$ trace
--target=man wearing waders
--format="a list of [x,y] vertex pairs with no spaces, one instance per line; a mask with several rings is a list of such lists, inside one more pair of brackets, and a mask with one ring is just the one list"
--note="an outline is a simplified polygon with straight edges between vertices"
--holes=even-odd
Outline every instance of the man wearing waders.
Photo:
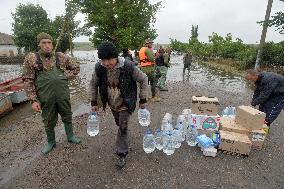
[[81,142],[73,133],[72,118],[70,99],[70,94],[68,84],[68,79],[72,79],[78,74],[80,70],[78,65],[72,63],[70,58],[62,53],[53,53],[52,38],[49,34],[41,33],[37,37],[37,42],[40,49],[37,53],[30,53],[26,56],[23,67],[23,78],[28,98],[32,105],[33,110],[41,113],[47,137],[47,145],[43,148],[42,153],[47,154],[56,146],[55,137],[55,133],[54,129],[58,120],[58,114],[60,114],[63,121],[68,142],[77,144]]
[[251,104],[253,106],[259,105],[259,110],[266,113],[266,115],[265,122],[268,127],[269,128],[272,123],[279,115],[283,109],[284,107],[284,76],[275,73],[269,72],[260,72],[253,70],[248,70],[246,74],[246,79],[255,82],[256,87]]
[[146,75],[135,66],[135,64],[129,60],[118,56],[118,51],[112,42],[104,42],[98,46],[98,58],[101,60],[95,65],[95,69],[90,83],[91,99],[92,112],[96,112],[99,110],[98,101],[98,96],[99,94],[103,105],[103,109],[105,110],[108,103],[114,117],[118,130],[116,140],[116,153],[118,157],[117,159],[116,166],[121,169],[125,164],[125,159],[128,153],[128,124],[131,114],[135,111],[137,100],[137,81],[139,84],[139,105],[141,108],[145,107],[148,89],[148,79]]
[[187,50],[189,51],[184,55],[183,60],[184,67],[183,70],[183,80],[184,82],[185,71],[188,70],[187,80],[189,78],[191,63],[192,65],[192,54],[191,50]]

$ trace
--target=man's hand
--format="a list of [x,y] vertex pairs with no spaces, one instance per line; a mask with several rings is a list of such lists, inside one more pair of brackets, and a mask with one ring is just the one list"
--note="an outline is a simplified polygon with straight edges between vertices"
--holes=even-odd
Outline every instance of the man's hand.
[[99,107],[97,106],[92,106],[91,109],[92,112],[98,112],[99,111]]
[[41,111],[41,107],[40,103],[37,102],[33,102],[32,105],[32,109],[36,112],[40,112]]
[[146,103],[142,104],[139,104],[139,108],[141,109],[145,109],[146,107]]

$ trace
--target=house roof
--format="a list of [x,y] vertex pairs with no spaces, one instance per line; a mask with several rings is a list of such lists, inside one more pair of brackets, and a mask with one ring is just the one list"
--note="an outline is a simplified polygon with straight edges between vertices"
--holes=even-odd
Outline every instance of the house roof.
[[10,35],[3,33],[0,32],[0,45],[14,45],[14,42],[11,35]]

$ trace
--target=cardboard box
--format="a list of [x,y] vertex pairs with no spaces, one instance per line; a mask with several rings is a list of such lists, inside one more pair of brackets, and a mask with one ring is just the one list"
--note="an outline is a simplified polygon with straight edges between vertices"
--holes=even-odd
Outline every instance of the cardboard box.
[[250,132],[250,131],[241,125],[237,124],[233,118],[225,117],[221,117],[220,120],[220,129],[226,131],[238,133],[243,134],[249,134]]
[[250,149],[255,150],[262,150],[264,142],[265,141],[252,141],[252,148]]
[[241,125],[246,128],[250,130],[255,130],[262,129],[263,127],[264,122],[265,118],[265,113],[262,112],[252,107],[248,106],[239,106],[238,108],[237,106],[236,117],[236,123]]
[[197,129],[204,130],[208,130],[215,131],[219,130],[220,121],[220,117],[219,115],[213,116],[201,115],[191,114],[189,118],[189,125],[194,125]]
[[262,129],[258,130],[255,130],[251,131],[249,137],[252,143],[252,149],[254,149],[261,150],[263,146],[264,142],[266,138],[266,134],[264,130]]
[[193,96],[192,99],[192,108],[191,110],[193,114],[206,115],[214,116],[218,114],[219,108],[219,103],[218,98],[214,97],[197,96]]
[[250,154],[252,144],[248,136],[244,134],[236,133],[220,130],[221,142],[219,146],[219,149],[230,152],[236,153],[238,154],[249,155],[249,152]]

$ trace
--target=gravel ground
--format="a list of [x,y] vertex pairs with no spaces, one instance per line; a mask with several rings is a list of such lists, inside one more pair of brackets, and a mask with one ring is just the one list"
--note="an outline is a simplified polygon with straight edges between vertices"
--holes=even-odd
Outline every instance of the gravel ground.
[[[95,137],[89,137],[86,133],[86,126],[87,114],[75,116],[73,120],[76,133],[84,140],[80,146],[67,143],[60,121],[56,130],[57,146],[47,157],[40,155],[40,149],[45,143],[45,136],[42,123],[39,115],[33,115],[15,124],[0,126],[0,164],[0,188],[210,188],[284,188],[284,169],[283,165],[284,149],[284,126],[284,117],[282,113],[272,126],[270,134],[265,142],[264,148],[260,151],[252,151],[248,158],[240,157],[219,153],[216,158],[204,157],[200,149],[196,147],[189,147],[185,142],[173,155],[168,156],[157,150],[151,154],[146,154],[142,147],[142,140],[145,130],[138,125],[137,112],[133,114],[129,126],[129,135],[130,151],[125,168],[121,171],[115,168],[115,141],[117,129],[110,111],[108,109],[106,119],[101,121],[101,129],[99,135]],[[202,85],[197,82],[172,82],[168,84],[169,91],[159,93],[163,100],[158,103],[149,103],[148,108],[152,114],[152,122],[150,126],[154,129],[160,126],[161,119],[166,112],[172,113],[176,117],[184,108],[189,108],[191,96],[196,95],[214,96],[218,97],[222,107],[230,105],[236,106],[250,103],[251,92],[244,94],[224,90],[219,87]],[[77,97],[73,102],[74,106],[79,105],[83,100],[87,101],[86,94],[83,98]]]

